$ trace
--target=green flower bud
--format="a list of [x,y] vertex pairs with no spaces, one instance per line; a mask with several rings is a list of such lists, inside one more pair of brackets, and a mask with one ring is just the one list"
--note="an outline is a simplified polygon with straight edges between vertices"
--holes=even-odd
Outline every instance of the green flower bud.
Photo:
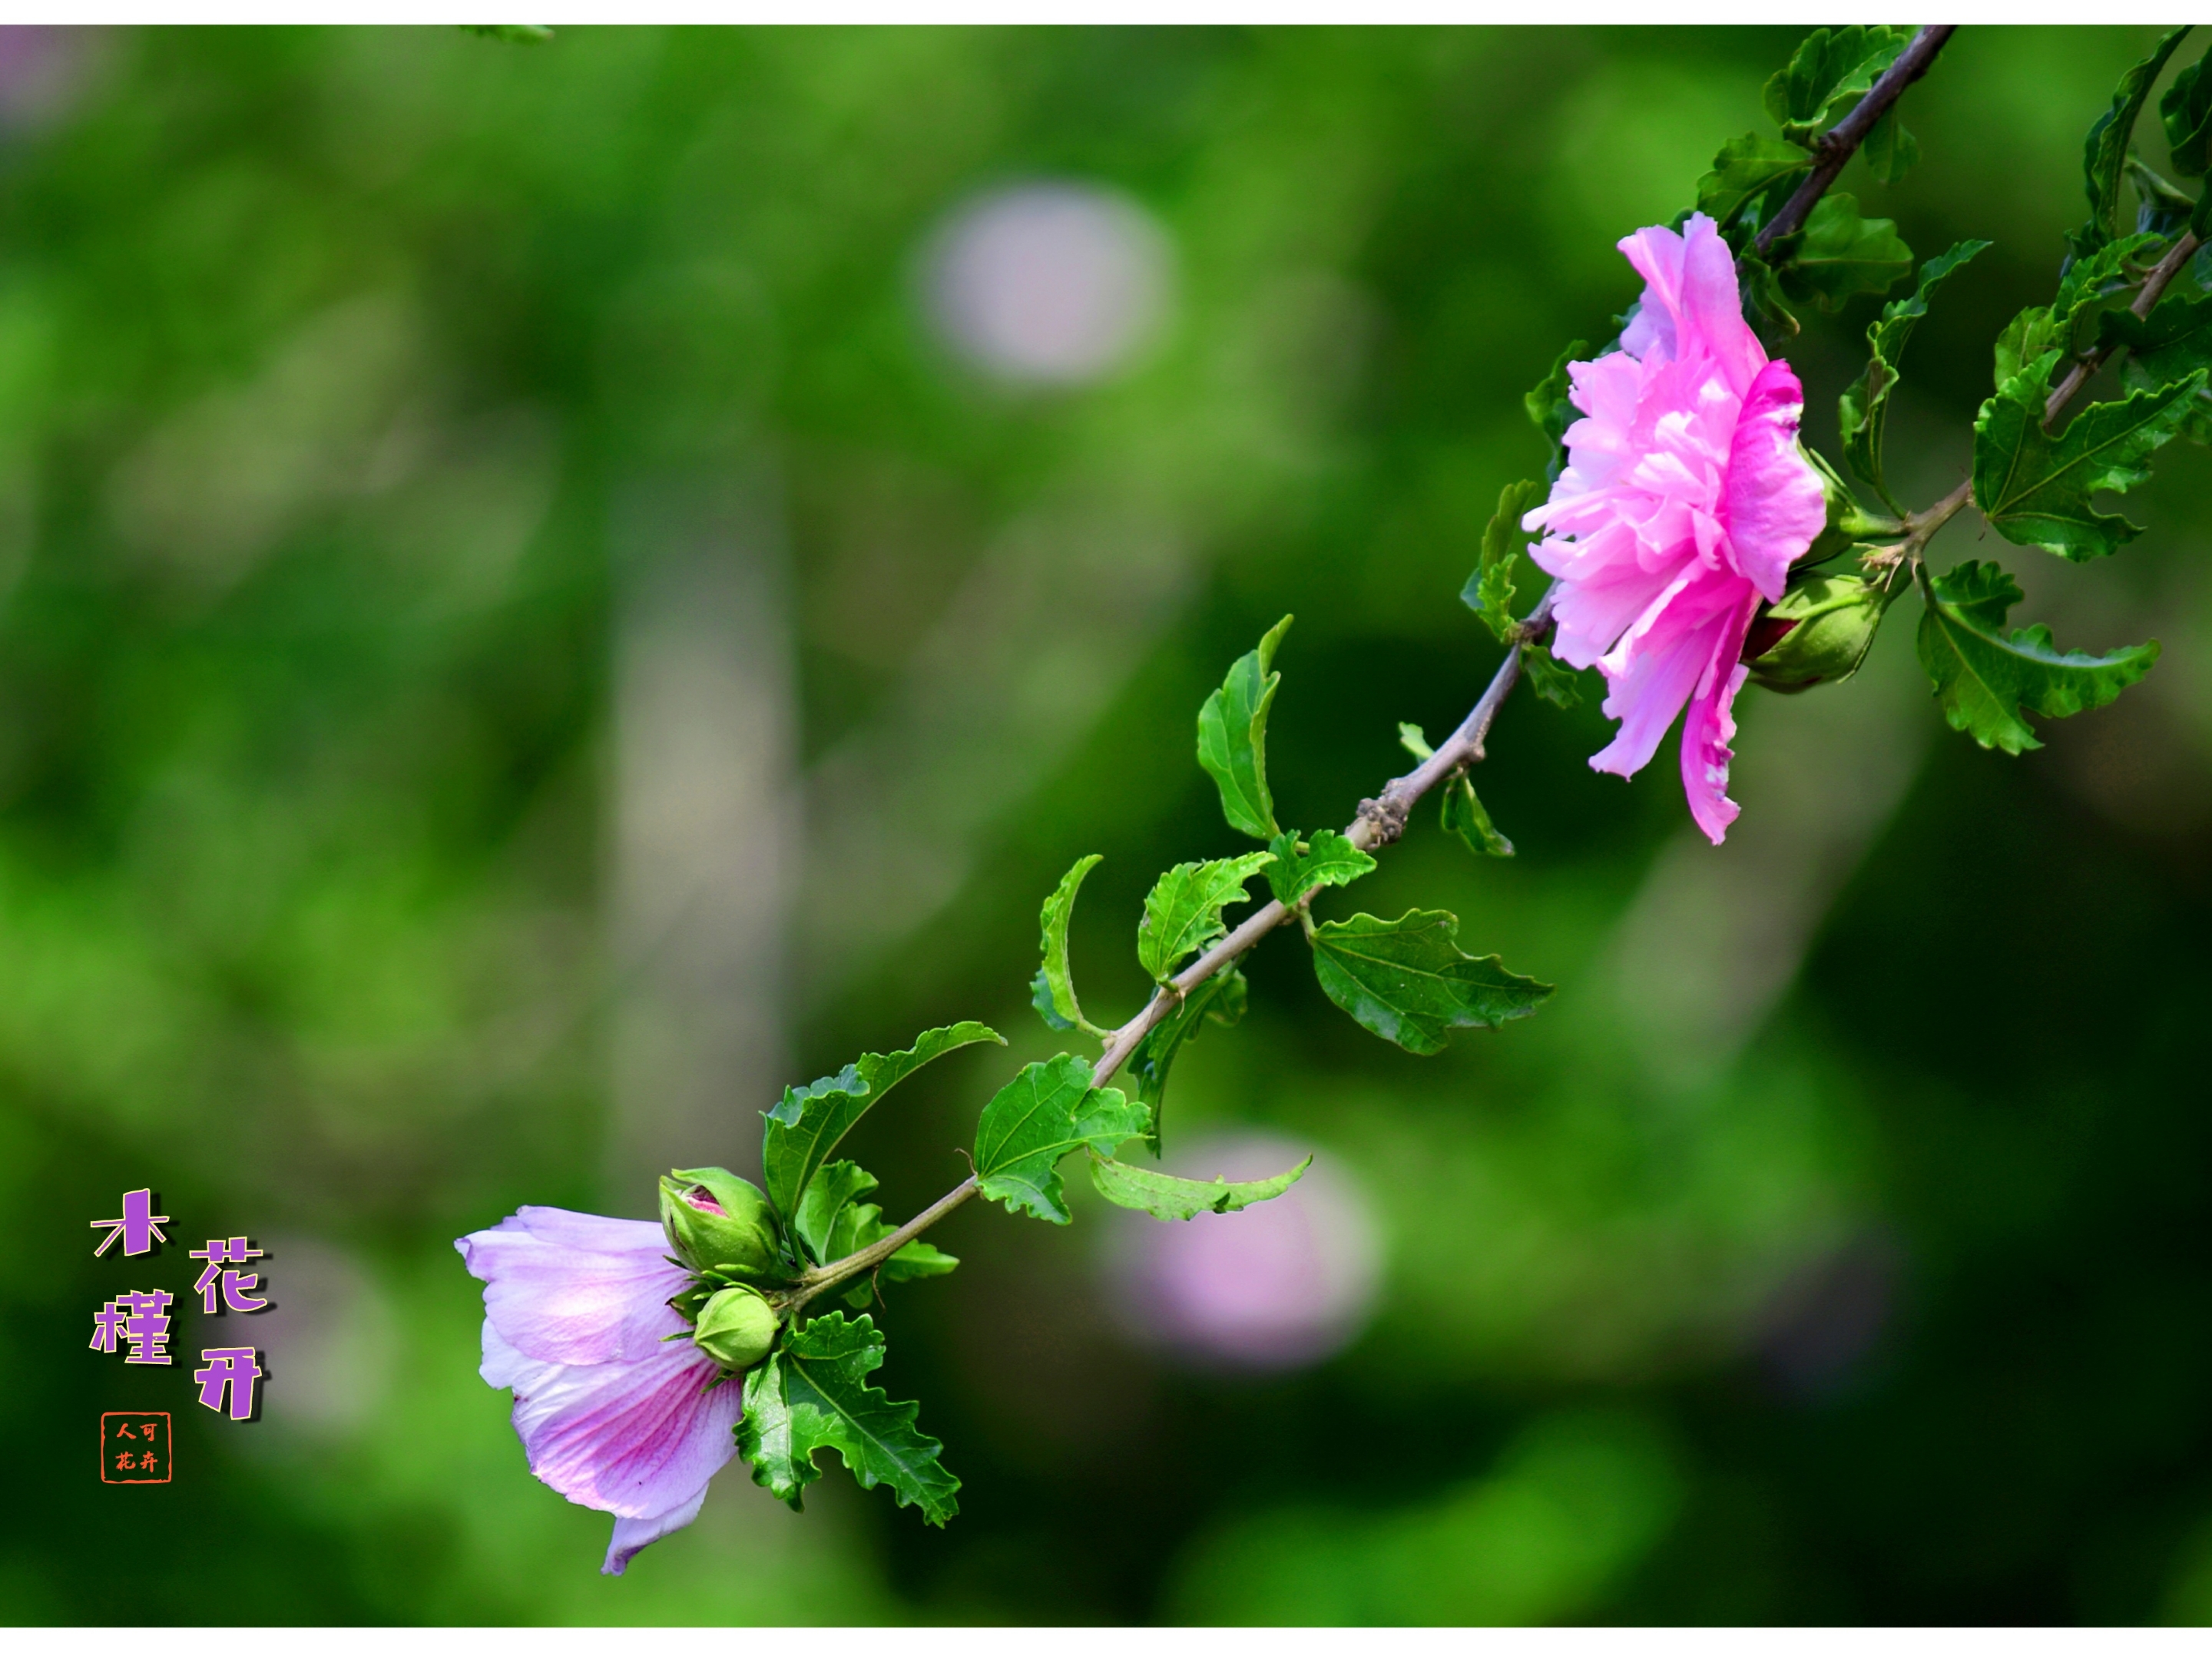
[[719,1167],[674,1171],[661,1178],[659,1188],[663,1229],[676,1255],[686,1265],[698,1271],[720,1270],[739,1277],[775,1276],[781,1269],[777,1228],[766,1196],[750,1182]]
[[1892,597],[1881,584],[1850,576],[1802,572],[1792,578],[1782,599],[1765,609],[1753,623],[1743,655],[1755,683],[1777,691],[1795,692],[1849,678],[1863,663]]
[[736,1286],[720,1291],[708,1300],[701,1310],[693,1335],[696,1346],[731,1370],[744,1370],[762,1360],[774,1345],[779,1323],[776,1313],[758,1292],[748,1287]]

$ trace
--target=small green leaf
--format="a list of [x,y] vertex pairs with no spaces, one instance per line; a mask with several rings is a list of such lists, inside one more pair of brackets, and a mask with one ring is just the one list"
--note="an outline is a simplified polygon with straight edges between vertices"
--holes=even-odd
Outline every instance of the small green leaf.
[[1271,666],[1276,649],[1293,619],[1287,615],[1264,635],[1258,647],[1235,661],[1221,687],[1206,699],[1198,720],[1198,759],[1217,784],[1225,819],[1233,829],[1265,842],[1279,832],[1265,769],[1266,729],[1269,711],[1281,677]]
[[1229,1213],[1280,1195],[1297,1182],[1313,1161],[1310,1156],[1295,1168],[1277,1176],[1249,1182],[1231,1182],[1218,1177],[1211,1182],[1194,1181],[1127,1164],[1093,1154],[1090,1162],[1093,1184],[1101,1195],[1120,1207],[1145,1212],[1162,1220],[1188,1220],[1201,1213]]
[[1498,507],[1485,530],[1479,567],[1462,588],[1462,601],[1475,611],[1501,643],[1510,644],[1517,635],[1518,624],[1510,610],[1515,592],[1511,573],[1528,538],[1520,527],[1522,517],[1547,496],[1547,486],[1539,481],[1523,481],[1507,485],[1500,495]]
[[2119,80],[2109,110],[2093,125],[2084,145],[2084,179],[2091,216],[2085,232],[2096,241],[2120,235],[2118,205],[2125,162],[2140,112],[2160,70],[2189,29],[2185,25],[2165,36],[2151,54],[2129,69]]
[[[1713,169],[1698,180],[1697,209],[1712,217],[1724,234],[1735,228],[1739,216],[1781,185],[1795,185],[1799,176],[1811,170],[1814,160],[1805,149],[1795,144],[1749,134],[1726,143],[1714,158]],[[1762,211],[1748,216],[1749,220],[1762,222],[1769,216]],[[1756,230],[1757,222],[1746,222],[1745,229]]]
[[[811,1182],[799,1206],[794,1228],[812,1262],[823,1266],[860,1252],[889,1237],[896,1229],[882,1219],[879,1206],[856,1201],[877,1188],[877,1179],[848,1159],[828,1163]],[[878,1273],[893,1282],[948,1273],[958,1267],[957,1260],[918,1240],[907,1245],[881,1265]],[[846,1293],[848,1302],[864,1309],[874,1300],[874,1285],[865,1280]]]
[[1897,235],[1893,220],[1862,216],[1856,198],[1848,192],[1831,191],[1814,207],[1802,230],[1777,246],[1777,270],[1783,289],[1791,298],[1833,313],[1858,294],[1883,295],[1912,268],[1911,252]]
[[1270,845],[1273,860],[1265,871],[1276,899],[1287,907],[1295,908],[1304,896],[1318,886],[1345,885],[1376,868],[1375,860],[1338,832],[1321,830],[1302,850],[1296,832],[1286,832]]
[[1915,324],[1927,313],[1929,301],[1948,276],[1991,245],[1984,240],[1964,240],[1923,264],[1916,293],[1889,303],[1867,332],[1870,356],[1867,368],[1839,399],[1839,416],[1844,454],[1853,469],[1894,510],[1902,511],[1886,483],[1883,470],[1882,443],[1889,398],[1899,379],[1898,366]]
[[1766,110],[1790,140],[1810,147],[1818,136],[1841,119],[1865,94],[1911,38],[1912,31],[1905,27],[1853,25],[1832,29],[1818,28],[1810,32],[1796,51],[1789,64],[1767,80],[1763,95]]
[[1156,981],[1166,981],[1184,957],[1223,937],[1228,930],[1221,913],[1227,905],[1249,900],[1244,883],[1270,864],[1274,855],[1266,851],[1235,858],[1176,865],[1162,875],[1147,896],[1139,931],[1138,951],[1140,963]]
[[1158,1157],[1165,1085],[1170,1068],[1181,1048],[1198,1035],[1202,1022],[1233,1027],[1246,1012],[1249,988],[1242,971],[1231,965],[1194,988],[1171,1012],[1142,1038],[1130,1056],[1127,1070],[1135,1086],[1137,1100],[1148,1112],[1147,1143],[1154,1156]]
[[1453,1029],[1490,1029],[1528,1013],[1552,994],[1553,988],[1504,970],[1498,957],[1470,957],[1455,943],[1457,920],[1446,912],[1413,910],[1392,921],[1362,914],[1346,921],[1321,923],[1314,939],[1316,973],[1325,993],[1368,1030],[1419,1055],[1441,1052]]
[[1033,1004],[1049,1028],[1060,1030],[1079,1028],[1094,1036],[1103,1034],[1083,1017],[1073,983],[1068,950],[1068,931],[1078,892],[1087,874],[1102,860],[1102,854],[1085,855],[1069,870],[1041,908],[1042,964],[1033,984]]
[[1564,434],[1580,416],[1571,401],[1571,379],[1568,369],[1571,363],[1589,359],[1589,343],[1577,338],[1560,353],[1545,378],[1522,400],[1530,420],[1547,442],[1547,483],[1555,483],[1565,463]]
[[2208,65],[2212,65],[2212,52],[2179,72],[2160,100],[2160,111],[2174,172],[2187,179],[2203,177],[2212,164],[2212,73],[2208,73]]
[[1863,143],[1861,152],[1877,180],[1886,185],[1897,183],[1919,158],[1918,142],[1901,125],[1894,105],[1879,118]]
[[2037,546],[2076,562],[2109,555],[2140,532],[2127,519],[2095,511],[2090,499],[2099,490],[2125,491],[2149,477],[2148,458],[2174,435],[2206,378],[2202,371],[2155,391],[2138,392],[2122,403],[2094,403],[2055,435],[2042,426],[2043,412],[2060,353],[2046,352],[1984,403],[1975,425],[1973,497],[1990,526],[2015,544]]
[[867,1315],[853,1319],[835,1312],[817,1316],[787,1334],[781,1349],[746,1375],[744,1415],[736,1430],[739,1452],[751,1467],[754,1480],[798,1510],[805,1486],[818,1477],[816,1454],[833,1450],[864,1488],[889,1485],[901,1506],[917,1505],[928,1522],[940,1526],[958,1511],[954,1495],[961,1484],[939,1462],[943,1445],[917,1430],[918,1405],[894,1401],[866,1380],[883,1362],[885,1346]]
[[1422,727],[1413,722],[1402,722],[1399,724],[1400,742],[1417,762],[1424,762],[1431,758],[1434,752],[1432,746],[1428,743]]
[[2058,653],[2047,626],[2039,625],[2004,634],[2008,611],[2022,596],[2009,575],[1995,564],[1971,561],[1942,575],[1921,578],[1925,606],[1918,635],[1918,653],[1949,724],[1982,745],[2016,755],[2040,746],[2021,710],[2054,719],[2105,706],[2148,672],[2160,652],[2157,641],[2119,650],[2100,659],[2076,652]]
[[1464,772],[1447,783],[1443,792],[1442,821],[1444,830],[1460,839],[1473,852],[1495,857],[1512,857],[1516,852],[1511,842],[1497,830],[1468,775]]
[[827,1162],[848,1132],[893,1086],[922,1066],[967,1044],[986,1041],[1004,1044],[1004,1039],[989,1028],[973,1021],[922,1032],[912,1048],[890,1054],[867,1054],[840,1073],[800,1088],[787,1088],[777,1106],[766,1112],[763,1148],[763,1186],[779,1216],[790,1219],[816,1172]]
[[836,1249],[833,1243],[838,1226],[852,1201],[875,1189],[878,1180],[851,1160],[836,1160],[823,1165],[808,1184],[796,1210],[792,1225],[814,1264],[821,1265],[851,1253],[850,1248]]
[[2136,188],[2138,204],[2136,231],[2170,240],[2188,228],[2198,209],[2197,202],[2130,154],[2127,162],[2127,176]]
[[1563,709],[1573,708],[1581,703],[1580,672],[1556,659],[1543,643],[1531,641],[1521,647],[1522,671],[1537,696]]
[[1069,1220],[1056,1164],[1065,1154],[1082,1146],[1109,1157],[1123,1141],[1146,1133],[1149,1115],[1143,1103],[1128,1102],[1119,1089],[1091,1087],[1091,1066],[1072,1055],[1061,1054],[1050,1062],[1032,1062],[997,1093],[983,1109],[977,1131],[975,1164],[982,1196],[1004,1202],[1011,1213],[1025,1211],[1039,1218],[1063,1224]]
[[2001,388],[2048,351],[2057,349],[2069,357],[2083,349],[2095,333],[2091,325],[2108,311],[2124,308],[2128,295],[2140,287],[2147,259],[2155,263],[2165,239],[2146,233],[2106,243],[2088,253],[2069,260],[2051,306],[2029,307],[2018,314],[2001,334],[1996,346],[1994,385]]
[[1740,299],[1745,321],[1755,329],[1770,335],[1785,338],[1797,335],[1802,328],[1784,295],[1776,266],[1747,247],[1738,252],[1736,258]]

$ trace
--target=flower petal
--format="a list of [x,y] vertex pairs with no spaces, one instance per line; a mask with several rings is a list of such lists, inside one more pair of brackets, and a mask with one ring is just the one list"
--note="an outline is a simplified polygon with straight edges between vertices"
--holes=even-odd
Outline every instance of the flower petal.
[[1680,577],[1622,636],[1617,647],[1597,664],[1610,684],[1602,711],[1622,722],[1614,741],[1589,761],[1592,769],[1631,777],[1650,761],[1674,718],[1692,696],[1711,663],[1718,633],[1740,604],[1732,604],[1737,592],[1752,597],[1739,578],[1697,566]]
[[1806,553],[1826,525],[1826,507],[1820,479],[1796,447],[1803,398],[1801,383],[1785,362],[1767,363],[1753,382],[1738,419],[1728,473],[1725,512],[1735,567],[1771,602],[1781,599],[1790,566]]
[[1733,701],[1747,678],[1748,668],[1738,660],[1756,604],[1754,597],[1721,630],[1684,724],[1680,753],[1681,774],[1692,818],[1715,845],[1720,845],[1741,809],[1726,795],[1736,726],[1732,712]]
[[630,1559],[646,1546],[693,1522],[700,1512],[707,1492],[704,1486],[685,1504],[660,1516],[644,1518],[616,1516],[608,1552],[601,1570],[605,1575],[623,1576]]
[[470,1273],[485,1282],[486,1316],[516,1349],[532,1359],[584,1365],[643,1358],[657,1352],[661,1337],[689,1328],[665,1301],[684,1287],[689,1275],[666,1260],[668,1246],[658,1224],[593,1216],[544,1206],[524,1206],[514,1217],[456,1242]]
[[693,1503],[735,1452],[734,1425],[742,1410],[742,1387],[734,1382],[712,1388],[720,1367],[688,1341],[667,1343],[651,1358],[632,1363],[575,1366],[534,1360],[512,1347],[489,1319],[483,1330],[483,1358],[480,1373],[489,1384],[514,1390],[514,1421],[534,1475],[574,1502],[636,1520],[668,1516]]

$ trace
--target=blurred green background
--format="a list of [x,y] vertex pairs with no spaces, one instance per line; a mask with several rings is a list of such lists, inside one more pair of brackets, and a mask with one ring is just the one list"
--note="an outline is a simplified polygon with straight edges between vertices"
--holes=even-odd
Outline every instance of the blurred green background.
[[[1672,750],[1631,787],[1586,769],[1606,723],[1516,699],[1480,781],[1519,858],[1478,863],[1420,818],[1356,908],[1449,907],[1468,945],[1563,987],[1538,1018],[1420,1061],[1368,1038],[1320,996],[1293,939],[1257,954],[1250,1019],[1189,1051],[1170,1102],[1168,1139],[1257,1130],[1321,1154],[1377,1264],[1331,1356],[1266,1371],[1224,1369],[1137,1332],[1114,1289],[1135,1235],[1085,1192],[1066,1231],[970,1206],[942,1230],[959,1274],[890,1291],[888,1384],[946,1443],[964,1512],[942,1534],[832,1470],[798,1517],[727,1469],[698,1524],[602,1579],[606,1522],[537,1485],[476,1362],[480,1302],[450,1243],[529,1201],[645,1216],[657,1167],[748,1158],[774,1091],[957,1017],[989,1019],[1015,1042],[918,1079],[851,1143],[903,1215],[957,1180],[975,1106],[1017,1061],[1055,1050],[1026,1007],[1038,900],[1077,854],[1103,852],[1075,931],[1085,1006],[1120,1018],[1142,992],[1129,933],[1157,869],[1237,849],[1190,754],[1194,708],[1228,660],[1291,611],[1270,757],[1285,823],[1333,824],[1399,769],[1398,720],[1449,729],[1497,657],[1456,593],[1499,487],[1542,464],[1519,400],[1569,338],[1601,339],[1636,290],[1613,240],[1683,206],[1720,141],[1750,130],[1793,31],[565,31],[540,46],[415,30],[29,32],[0,35],[0,1016],[1,1422],[18,1498],[0,1518],[0,1619],[14,1621],[2112,1621],[2212,1620],[2212,1168],[2203,1072],[2212,872],[2212,469],[2178,446],[2129,509],[2152,533],[2092,571],[1951,530],[1936,557],[2000,556],[2067,646],[2165,641],[2147,685],[2012,761],[1946,732],[1911,660],[1910,606],[1849,687],[1744,703],[1735,835],[1715,852],[1686,823]],[[1914,343],[1892,429],[1893,479],[1924,503],[1960,477],[1996,329],[2047,292],[2081,203],[2080,139],[2152,32],[1966,29],[1905,106],[1927,159],[1896,188],[1844,177],[1921,254],[1990,236]],[[246,1231],[270,1249],[263,1419],[236,1425],[192,1407],[187,1378],[85,1350],[88,1313],[125,1287],[190,1287],[185,1244]],[[976,202],[1069,204],[1101,306],[995,323]],[[160,1488],[94,1479],[98,1408],[172,1409],[179,1474]],[[90,1260],[85,1223],[149,1184],[175,1223],[158,1258]],[[1870,303],[1792,345],[1825,445]]]

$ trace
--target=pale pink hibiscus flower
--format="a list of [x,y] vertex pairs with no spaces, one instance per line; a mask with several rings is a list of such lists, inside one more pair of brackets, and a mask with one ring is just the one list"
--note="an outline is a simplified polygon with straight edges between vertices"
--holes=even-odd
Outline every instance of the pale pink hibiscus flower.
[[613,1514],[613,1533],[602,1571],[619,1576],[638,1550],[696,1519],[710,1479],[732,1457],[743,1389],[736,1382],[713,1387],[722,1367],[691,1342],[691,1326],[667,1303],[692,1277],[668,1260],[669,1243],[658,1223],[609,1218],[544,1206],[526,1206],[497,1225],[456,1241],[470,1273],[485,1282],[481,1376],[490,1385],[514,1390],[514,1418],[532,1474],[574,1503]]
[[1692,215],[1680,234],[1657,226],[1638,231],[1618,245],[1647,285],[1618,351],[1570,368],[1572,404],[1583,414],[1565,434],[1569,459],[1546,504],[1524,517],[1524,530],[1548,532],[1531,556],[1561,584],[1553,608],[1556,656],[1577,668],[1597,667],[1609,684],[1603,712],[1621,722],[1614,740],[1589,762],[1593,768],[1630,777],[1650,761],[1675,715],[1688,705],[1681,743],[1681,773],[1693,820],[1717,845],[1740,810],[1726,795],[1735,725],[1731,705],[1748,672],[1738,659],[1758,605],[1780,599],[1789,571],[1825,527],[1822,482],[1796,447],[1802,388],[1786,362],[1770,360],[1741,314],[1734,259],[1709,216]]

